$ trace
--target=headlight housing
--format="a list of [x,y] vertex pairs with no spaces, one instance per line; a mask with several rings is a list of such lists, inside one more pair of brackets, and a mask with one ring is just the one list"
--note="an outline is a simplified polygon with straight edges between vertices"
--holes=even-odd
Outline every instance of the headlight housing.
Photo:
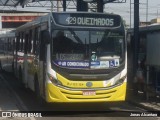
[[126,75],[120,79],[116,81],[114,85],[118,85],[123,83],[127,76]]
[[50,81],[55,85],[62,85],[62,83],[49,73],[47,74]]

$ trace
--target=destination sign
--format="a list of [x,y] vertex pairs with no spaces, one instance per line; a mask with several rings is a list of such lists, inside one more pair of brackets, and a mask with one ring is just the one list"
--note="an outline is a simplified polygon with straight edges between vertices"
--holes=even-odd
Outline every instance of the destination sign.
[[114,15],[102,14],[86,13],[58,13],[60,14],[56,13],[53,13],[54,18],[56,23],[60,25],[67,26],[79,26],[96,27],[119,27],[121,23],[121,17],[118,15]]

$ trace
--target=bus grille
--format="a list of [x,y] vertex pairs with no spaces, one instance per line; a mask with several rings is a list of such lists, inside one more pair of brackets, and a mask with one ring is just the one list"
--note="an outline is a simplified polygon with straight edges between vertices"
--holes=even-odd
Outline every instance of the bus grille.
[[108,99],[118,90],[111,90],[113,91],[109,90],[96,90],[96,95],[84,96],[83,94],[83,90],[81,91],[67,91],[64,89],[60,88],[60,91],[67,97],[65,98],[71,99],[75,99],[73,100],[80,99],[84,100],[87,99]]

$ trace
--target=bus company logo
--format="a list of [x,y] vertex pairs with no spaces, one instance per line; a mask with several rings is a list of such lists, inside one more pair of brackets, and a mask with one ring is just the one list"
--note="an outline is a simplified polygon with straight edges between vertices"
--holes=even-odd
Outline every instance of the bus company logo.
[[5,117],[12,117],[12,116],[11,112],[2,112],[2,115],[0,116]]
[[93,83],[91,82],[87,82],[86,85],[88,87],[92,87],[93,85]]
[[97,59],[97,58],[96,54],[92,54],[91,56],[91,60],[94,61],[98,60]]

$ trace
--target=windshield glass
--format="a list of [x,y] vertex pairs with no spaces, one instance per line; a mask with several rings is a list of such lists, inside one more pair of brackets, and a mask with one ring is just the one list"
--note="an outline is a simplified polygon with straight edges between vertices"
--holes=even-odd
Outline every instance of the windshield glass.
[[124,58],[124,32],[122,32],[114,30],[94,31],[77,31],[70,29],[66,29],[68,30],[54,30],[52,33],[52,44],[51,46],[52,50],[51,54],[52,58],[52,64],[56,65],[60,67],[71,68],[78,68],[97,69],[101,69],[101,68],[105,69],[118,67],[123,62]]

